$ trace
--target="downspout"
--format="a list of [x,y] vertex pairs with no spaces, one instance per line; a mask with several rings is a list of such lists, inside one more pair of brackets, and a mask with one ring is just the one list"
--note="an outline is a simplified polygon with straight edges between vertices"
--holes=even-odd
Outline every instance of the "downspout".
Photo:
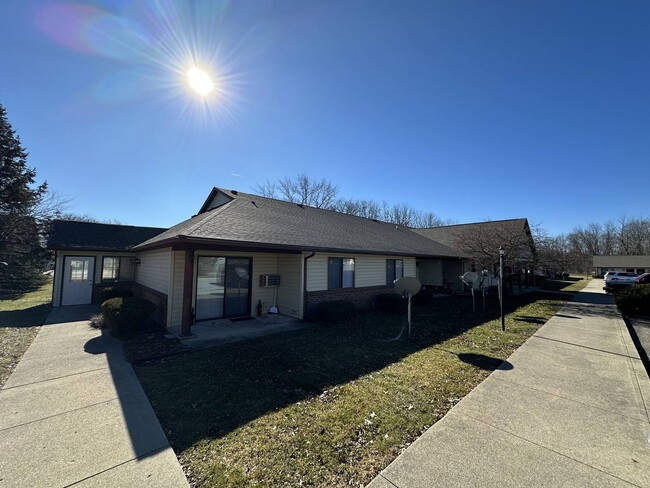
[[[56,286],[55,286],[57,278],[61,278],[61,289],[63,285],[63,273],[60,273],[61,277],[57,276],[57,260],[59,252],[57,249],[54,253],[54,263],[53,272],[54,270],[53,279],[51,302],[53,305],[55,302],[55,292]],[[59,307],[61,305],[60,301],[59,303]]]
[[308,301],[307,288],[307,260],[313,257],[316,253],[312,251],[310,254],[304,257],[303,274],[303,321],[307,316]]

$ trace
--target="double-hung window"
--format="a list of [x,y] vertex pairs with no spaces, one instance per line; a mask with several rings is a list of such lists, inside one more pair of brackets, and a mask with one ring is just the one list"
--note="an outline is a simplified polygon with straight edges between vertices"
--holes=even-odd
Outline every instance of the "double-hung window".
[[386,285],[392,285],[394,281],[403,277],[403,259],[386,259]]
[[119,282],[120,262],[120,257],[104,257],[102,265],[102,282]]
[[354,288],[354,282],[355,262],[353,258],[334,258],[330,257],[328,260],[328,289],[349,288]]

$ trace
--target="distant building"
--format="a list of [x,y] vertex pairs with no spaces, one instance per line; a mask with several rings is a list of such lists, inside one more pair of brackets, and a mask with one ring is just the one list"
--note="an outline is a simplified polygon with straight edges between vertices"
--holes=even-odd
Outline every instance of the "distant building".
[[593,256],[593,268],[594,276],[601,277],[608,271],[623,271],[641,274],[646,272],[650,272],[650,255],[611,255],[609,256]]

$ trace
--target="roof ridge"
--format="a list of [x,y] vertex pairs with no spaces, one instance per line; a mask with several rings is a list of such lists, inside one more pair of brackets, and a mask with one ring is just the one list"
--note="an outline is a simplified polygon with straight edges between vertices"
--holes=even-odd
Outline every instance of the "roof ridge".
[[521,218],[502,219],[481,221],[479,222],[469,222],[465,223],[437,226],[417,228],[412,228],[417,230],[438,229],[443,229],[453,227],[457,227],[471,225],[484,224],[504,222],[512,221],[525,220],[528,218],[524,217],[519,217]]
[[121,224],[98,222],[90,222],[78,220],[70,219],[56,219],[51,222],[56,223],[69,223],[87,225],[99,225],[104,226],[123,227],[127,227],[143,229],[159,229],[166,230],[170,228],[166,227],[160,227],[144,226],[129,224]]
[[366,217],[352,214],[333,209],[317,207],[311,205],[294,202],[292,202],[278,198],[267,197],[262,195],[258,195],[239,191],[240,190],[228,190],[223,188],[215,187],[218,190],[231,193],[236,198],[244,195],[250,197],[260,198],[283,204],[294,205],[301,207],[320,211],[336,213],[336,214],[348,216],[352,218],[362,219],[376,222],[377,223],[391,225],[395,225],[408,230],[413,230],[413,228],[403,224],[398,224],[370,217]]

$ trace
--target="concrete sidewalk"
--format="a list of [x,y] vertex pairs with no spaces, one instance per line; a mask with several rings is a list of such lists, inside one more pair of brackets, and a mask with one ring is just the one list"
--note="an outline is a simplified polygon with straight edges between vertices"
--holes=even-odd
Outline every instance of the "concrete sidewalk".
[[72,486],[147,486],[188,487],[185,476],[131,367],[123,356],[121,346],[114,338],[89,327],[87,319],[92,307],[65,307],[53,310],[33,342],[0,392],[0,486],[59,487]]
[[370,488],[453,487],[559,487],[650,487],[649,407],[650,403],[650,382],[625,325],[613,304],[613,299],[602,292],[602,280],[592,280],[585,290],[575,295],[571,301],[508,359],[509,365],[494,372],[421,437],[369,484]]

